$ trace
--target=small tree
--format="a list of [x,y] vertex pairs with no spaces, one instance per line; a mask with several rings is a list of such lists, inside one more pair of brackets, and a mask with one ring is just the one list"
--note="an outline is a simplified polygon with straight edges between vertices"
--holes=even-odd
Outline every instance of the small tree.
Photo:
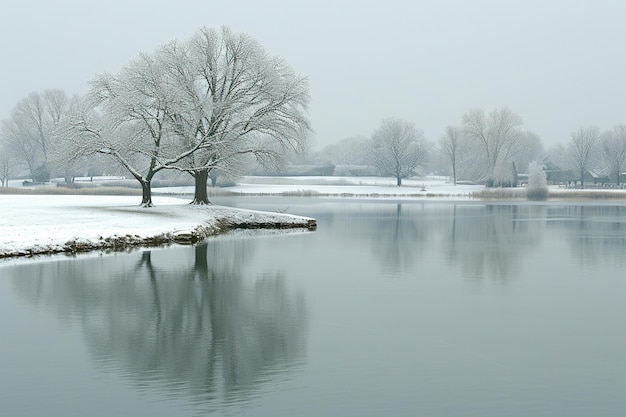
[[499,161],[494,168],[494,172],[492,178],[488,181],[487,186],[503,187],[513,187],[517,186],[517,173],[516,168],[514,163],[509,161]]
[[619,125],[602,135],[601,142],[603,152],[606,163],[609,165],[610,171],[615,177],[616,184],[620,186],[621,180],[621,172],[626,164],[626,125]]
[[580,175],[581,188],[584,188],[584,174],[589,168],[595,155],[595,153],[599,139],[599,129],[594,126],[588,126],[586,127],[580,127],[577,131],[572,134],[569,150],[569,155],[571,163]]
[[7,148],[0,142],[0,187],[8,187],[8,181],[12,166],[12,158]]
[[417,169],[422,162],[425,156],[425,143],[422,132],[411,123],[400,119],[392,118],[384,120],[378,130],[373,133],[371,144],[370,159],[377,168],[380,174],[384,176],[392,176],[396,178],[397,186],[401,186],[402,179],[415,174]]
[[529,177],[528,183],[526,189],[526,194],[528,199],[533,199],[537,200],[544,199],[548,196],[548,189],[546,175],[542,165],[537,162],[531,162],[528,167]]
[[451,164],[453,183],[455,186],[457,183],[457,164],[461,145],[462,135],[462,130],[453,126],[448,126],[445,131],[445,135],[440,139],[439,148]]

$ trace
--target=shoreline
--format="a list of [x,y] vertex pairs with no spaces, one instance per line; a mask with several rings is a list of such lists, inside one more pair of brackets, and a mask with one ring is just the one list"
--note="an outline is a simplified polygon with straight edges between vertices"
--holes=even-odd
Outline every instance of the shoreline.
[[[165,193],[161,190],[154,193],[155,206],[147,209],[137,206],[137,193],[119,195],[110,189],[90,189],[84,194],[51,191],[43,193],[31,190],[14,193],[6,189],[0,193],[0,260],[60,254],[74,254],[92,252],[115,252],[144,247],[162,247],[174,244],[188,245],[235,230],[277,230],[298,229],[311,232],[318,226],[315,219],[282,213],[261,212],[214,205],[195,206],[182,199],[184,193]],[[415,193],[360,193],[356,192],[322,193],[305,189],[278,192],[219,192],[212,197],[250,197],[259,196],[363,199],[384,200],[398,198],[417,201],[436,201],[511,202],[515,203],[588,202],[622,203],[626,199],[626,190],[580,189],[564,190],[551,188],[546,199],[527,199],[525,189],[485,189],[460,193],[431,192]]]
[[61,254],[71,255],[90,252],[119,252],[140,247],[163,247],[174,244],[188,245],[235,230],[292,230],[315,231],[318,223],[312,218],[281,213],[264,212],[212,205],[198,206],[181,203],[180,199],[165,197],[158,198],[155,207],[147,208],[125,204],[131,201],[136,202],[136,197],[120,196],[70,196],[4,195],[0,212],[0,261],[15,258],[25,258]]
[[121,252],[137,248],[166,247],[174,244],[183,245],[192,245],[209,238],[217,236],[236,230],[291,230],[316,231],[316,220],[304,218],[302,222],[283,222],[277,221],[265,222],[261,221],[236,223],[226,219],[218,220],[218,224],[214,226],[208,225],[198,225],[193,230],[180,232],[167,232],[153,236],[142,237],[138,235],[115,235],[101,238],[96,242],[85,240],[81,238],[75,238],[60,244],[53,244],[49,246],[36,246],[12,252],[6,252],[0,251],[0,260],[15,258],[27,258],[60,254],[73,255],[91,252],[101,252],[108,253]]

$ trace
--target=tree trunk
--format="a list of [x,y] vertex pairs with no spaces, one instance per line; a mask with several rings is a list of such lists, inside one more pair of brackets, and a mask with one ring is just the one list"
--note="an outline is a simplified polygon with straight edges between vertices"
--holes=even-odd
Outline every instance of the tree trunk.
[[151,188],[151,182],[149,181],[141,181],[142,191],[142,199],[141,206],[144,207],[152,207],[153,205],[152,201]]
[[396,177],[397,181],[397,186],[400,187],[402,182],[401,176],[398,176]]
[[582,169],[581,168],[580,173],[581,189],[584,189],[584,169]]
[[455,186],[457,185],[456,174],[456,167],[454,163],[453,166],[453,185]]
[[208,172],[207,168],[202,170],[195,171],[193,175],[195,179],[195,183],[194,198],[191,204],[203,205],[207,205],[211,204],[208,198],[207,190]]

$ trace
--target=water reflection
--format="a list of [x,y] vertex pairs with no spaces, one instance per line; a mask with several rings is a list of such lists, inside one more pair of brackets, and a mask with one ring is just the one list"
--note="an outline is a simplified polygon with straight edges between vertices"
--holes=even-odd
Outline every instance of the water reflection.
[[[281,199],[275,208],[318,218],[317,232],[272,238],[218,238],[196,248],[173,248],[123,255],[0,268],[0,292],[6,312],[3,333],[5,383],[0,409],[18,409],[9,415],[66,415],[77,397],[86,411],[103,402],[101,415],[111,414],[108,389],[127,392],[128,414],[167,415],[214,412],[218,415],[505,415],[514,409],[521,415],[617,415],[624,407],[623,302],[626,255],[626,208],[617,205],[440,203],[302,200],[296,205]],[[38,399],[35,410],[21,407],[26,397]],[[64,324],[56,341],[56,329],[42,328],[51,322]],[[51,339],[65,355],[49,355]],[[255,205],[258,199],[250,199],[248,208],[276,210]],[[92,365],[85,367],[83,345]],[[87,387],[77,395],[73,391],[84,382]],[[15,291],[3,291],[9,283]]]
[[552,240],[564,241],[581,265],[592,265],[608,260],[622,266],[626,264],[626,207],[612,204],[599,205],[520,203],[451,203],[445,204],[376,202],[372,203],[346,203],[334,206],[332,218],[323,212],[305,214],[319,217],[317,235],[332,237],[339,251],[342,247],[360,248],[370,254],[383,275],[413,274],[425,272],[424,265],[435,257],[443,256],[448,265],[455,267],[467,278],[477,281],[505,282],[522,274],[530,256],[540,250],[561,251],[550,247]]
[[52,311],[66,322],[80,322],[86,345],[99,367],[119,373],[140,389],[160,389],[166,397],[181,395],[191,399],[205,411],[218,408],[225,403],[249,401],[265,382],[277,382],[288,377],[289,370],[304,361],[307,333],[307,309],[303,294],[290,292],[280,272],[273,271],[260,273],[251,279],[242,275],[242,266],[252,249],[245,239],[234,239],[230,241],[220,240],[190,248],[166,251],[148,251],[132,256],[119,256],[116,263],[107,258],[33,265],[13,280],[14,287],[19,294],[33,303]]
[[372,253],[374,257],[386,271],[393,273],[404,271],[411,268],[418,262],[424,251],[424,247],[429,241],[432,229],[430,222],[420,221],[422,218],[419,207],[408,206],[398,203],[389,207],[378,215],[371,225],[375,229],[372,249]]
[[549,227],[550,232],[557,231],[564,231],[575,259],[579,264],[593,266],[608,261],[621,266],[626,265],[626,205],[607,205],[571,205],[550,207],[548,211]]
[[[538,245],[542,235],[541,230],[544,226],[542,208],[511,205],[455,206],[448,232],[444,237],[443,244],[448,261],[459,265],[466,276],[478,279],[486,279],[506,280],[521,270],[524,255]],[[534,221],[528,221],[531,217]]]

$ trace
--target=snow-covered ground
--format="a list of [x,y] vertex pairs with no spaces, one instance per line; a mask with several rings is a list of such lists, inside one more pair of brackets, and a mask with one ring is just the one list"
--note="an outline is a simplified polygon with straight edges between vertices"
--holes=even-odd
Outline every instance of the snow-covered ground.
[[[143,209],[138,206],[140,196],[39,195],[23,194],[18,195],[0,194],[0,258],[17,255],[64,252],[86,249],[110,249],[115,246],[137,246],[182,240],[190,235],[195,237],[217,233],[226,222],[233,227],[247,222],[274,227],[285,225],[309,227],[311,219],[279,213],[265,213],[213,206],[192,206],[188,204],[194,187],[154,188],[154,208]],[[394,178],[364,177],[245,177],[236,185],[224,189],[231,193],[243,195],[289,195],[385,198],[415,198],[426,197],[447,200],[471,198],[474,193],[485,190],[483,185],[454,185],[442,178],[404,179],[401,187],[396,187]],[[550,187],[551,197],[581,199],[598,197],[600,192],[607,198],[625,199],[626,195],[623,189],[578,190]],[[508,189],[522,196],[524,188]],[[21,180],[10,185],[21,187]]]
[[[224,189],[230,192],[243,195],[274,195],[289,194],[332,196],[379,197],[468,197],[474,192],[484,189],[483,185],[455,185],[441,178],[409,179],[402,180],[402,187],[397,187],[395,178],[365,177],[244,177],[238,181],[237,185]],[[158,193],[170,193],[193,194],[193,187],[182,187],[156,188],[152,189]]]
[[157,196],[153,198],[155,206],[149,209],[138,207],[140,199],[136,196],[31,195],[18,195],[0,194],[0,257],[73,251],[78,247],[89,249],[110,249],[112,245],[140,246],[142,242],[151,243],[150,238],[159,237],[159,241],[175,241],[195,233],[201,228],[206,236],[218,231],[226,223],[231,226],[253,224],[268,227],[307,227],[312,219],[280,213],[268,213],[215,206],[190,206],[188,201],[173,197]]

